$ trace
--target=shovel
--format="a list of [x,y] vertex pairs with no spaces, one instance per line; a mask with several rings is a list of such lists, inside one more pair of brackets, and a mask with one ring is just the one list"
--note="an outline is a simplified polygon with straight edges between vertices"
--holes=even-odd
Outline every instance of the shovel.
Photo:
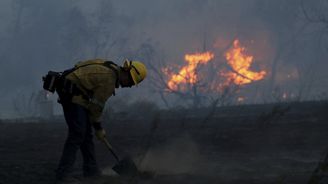
[[133,177],[137,176],[139,172],[135,164],[132,159],[128,157],[124,157],[124,158],[120,160],[116,153],[114,151],[111,145],[105,137],[103,140],[106,146],[112,154],[117,162],[117,164],[112,168],[115,172],[121,176],[128,177]]

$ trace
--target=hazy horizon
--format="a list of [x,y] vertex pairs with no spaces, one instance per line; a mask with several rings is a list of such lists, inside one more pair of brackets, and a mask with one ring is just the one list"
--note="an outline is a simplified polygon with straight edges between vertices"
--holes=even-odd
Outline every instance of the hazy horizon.
[[[210,51],[215,53],[215,61],[222,61],[224,56],[221,52],[224,47],[231,47],[234,39],[240,40],[241,45],[245,47],[248,53],[254,57],[253,70],[265,70],[269,73],[264,80],[243,86],[243,96],[261,95],[259,91],[267,90],[270,80],[273,62],[277,61],[276,75],[271,86],[290,94],[302,92],[303,99],[315,99],[326,95],[328,78],[326,70],[328,66],[327,57],[327,31],[321,23],[315,24],[310,22],[304,16],[301,0],[284,1],[254,0],[209,0],[153,1],[149,0],[131,1],[108,0],[82,1],[71,1],[63,0],[54,2],[37,0],[26,1],[22,0],[2,0],[0,4],[1,8],[0,15],[1,24],[0,29],[1,77],[0,118],[16,112],[13,108],[13,100],[23,94],[28,95],[42,90],[41,77],[49,70],[61,71],[71,67],[78,61],[96,58],[102,58],[115,61],[120,65],[124,58],[129,58],[142,60],[148,57],[139,53],[145,44],[150,45],[157,53],[156,57],[164,60],[167,65],[181,67],[185,64],[184,55],[197,52]],[[153,101],[163,106],[163,102],[149,81],[145,80],[139,87],[132,89],[117,89],[117,99],[126,95],[133,101],[142,99]],[[319,6],[321,2],[302,1],[304,6],[311,16],[323,9]],[[260,102],[264,96],[256,98],[253,102]],[[146,61],[156,65],[158,60]]]

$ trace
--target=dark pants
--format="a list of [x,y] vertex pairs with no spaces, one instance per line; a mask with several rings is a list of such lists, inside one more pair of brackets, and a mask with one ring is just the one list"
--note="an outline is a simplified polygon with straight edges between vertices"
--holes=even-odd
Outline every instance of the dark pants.
[[100,173],[96,161],[95,156],[95,152],[93,140],[91,123],[89,121],[89,116],[87,110],[81,106],[76,104],[70,103],[62,103],[65,119],[68,126],[68,135],[64,147],[63,151],[56,174],[57,179],[62,179],[68,176],[72,171],[78,150],[82,150],[81,151],[83,158],[83,173],[85,177],[98,175]]

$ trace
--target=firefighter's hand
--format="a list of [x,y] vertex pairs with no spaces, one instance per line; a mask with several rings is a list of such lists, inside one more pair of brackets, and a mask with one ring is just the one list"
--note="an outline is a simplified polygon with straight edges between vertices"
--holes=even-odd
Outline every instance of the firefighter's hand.
[[95,131],[95,134],[98,140],[103,141],[105,139],[106,135],[106,131],[102,128],[100,129]]

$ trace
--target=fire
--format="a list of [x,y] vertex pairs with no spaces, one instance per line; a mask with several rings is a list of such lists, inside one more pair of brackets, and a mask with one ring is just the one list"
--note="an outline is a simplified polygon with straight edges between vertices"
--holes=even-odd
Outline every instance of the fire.
[[198,80],[198,76],[196,70],[199,64],[205,64],[212,60],[214,58],[214,54],[210,52],[203,52],[205,53],[186,54],[184,58],[187,63],[187,65],[181,68],[178,74],[172,74],[169,79],[167,85],[168,83],[168,87],[172,90],[176,90],[178,89],[180,84],[195,84]]
[[[208,86],[204,88],[204,85],[197,86],[198,90],[202,91],[221,92],[232,84],[241,85],[247,84],[256,81],[263,79],[266,75],[267,72],[265,70],[257,72],[249,70],[253,62],[253,56],[247,55],[245,53],[245,48],[240,45],[239,40],[234,40],[232,48],[227,51],[224,56],[227,62],[231,69],[227,71],[227,68],[222,68],[218,62],[212,66],[207,67],[216,67],[210,69],[214,69],[217,74],[217,78],[214,80],[208,73],[200,71],[200,66],[204,65],[213,60],[214,56],[214,53],[210,52],[195,53],[191,54],[187,54],[183,57],[187,64],[181,68],[178,73],[173,73],[171,67],[162,68],[162,72],[168,77],[167,86],[168,91],[186,91],[191,89],[194,85],[203,80],[204,80],[202,84],[207,84]],[[237,100],[241,102],[246,99],[241,98]]]
[[253,56],[249,56],[244,53],[245,49],[245,48],[240,46],[239,41],[240,40],[235,40],[233,43],[233,47],[228,51],[225,53],[225,57],[232,69],[233,71],[228,72],[223,74],[224,76],[228,78],[228,81],[233,81],[235,84],[240,85],[251,83],[251,82],[260,80],[264,78],[266,74],[266,71],[255,72],[250,70],[250,67],[253,61]]

